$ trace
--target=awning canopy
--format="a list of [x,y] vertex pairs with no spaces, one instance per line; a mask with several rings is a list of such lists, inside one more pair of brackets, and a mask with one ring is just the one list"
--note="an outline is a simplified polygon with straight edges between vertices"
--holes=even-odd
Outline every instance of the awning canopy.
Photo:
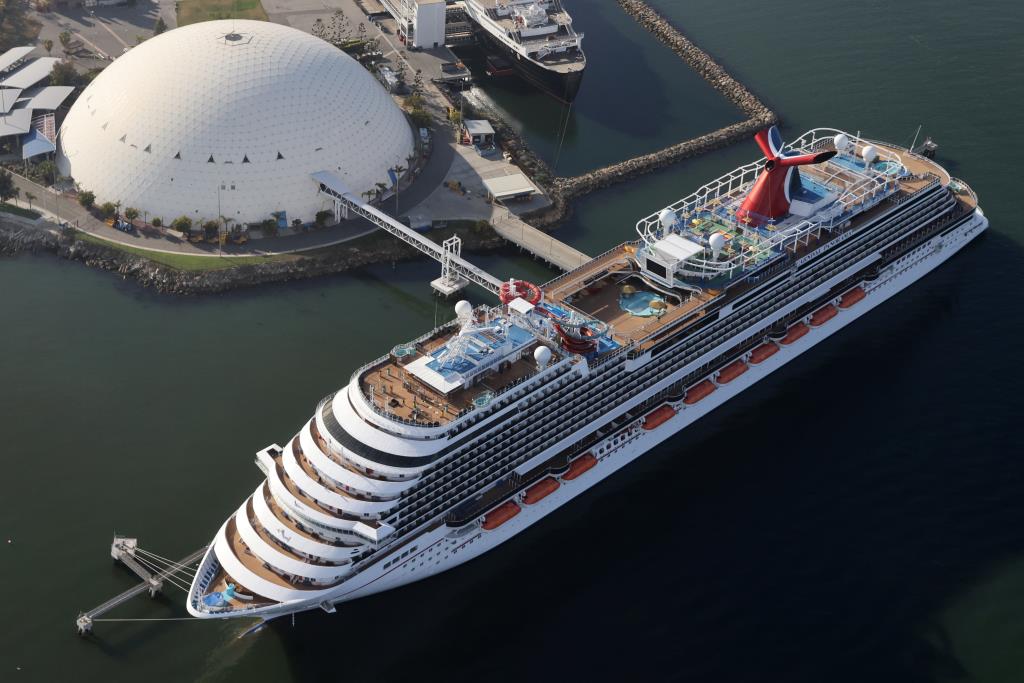
[[467,133],[471,135],[493,135],[495,131],[491,125],[487,120],[479,120],[469,119],[462,122]]
[[18,100],[23,91],[18,88],[0,88],[0,114],[7,114]]
[[25,58],[33,51],[34,47],[30,46],[23,46],[21,47],[14,47],[9,49],[0,56],[0,73],[8,69],[19,61]]
[[35,110],[47,110],[51,111],[57,109],[71,94],[74,90],[74,86],[46,86],[31,96],[28,101],[27,108]]
[[43,154],[51,153],[55,151],[55,145],[38,130],[33,129],[22,138],[22,159],[28,159]]
[[509,175],[495,178],[484,179],[483,184],[493,199],[498,200],[531,196],[539,191],[533,184],[522,172]]
[[27,133],[31,129],[32,113],[30,109],[21,108],[13,110],[8,114],[0,116],[0,137]]
[[38,58],[14,72],[2,82],[0,82],[0,87],[17,88],[25,89],[31,87],[49,76],[55,64],[60,61],[58,58],[47,58]]
[[657,241],[653,245],[654,250],[664,257],[677,262],[681,262],[697,254],[702,252],[704,248],[700,244],[676,234],[672,234],[662,239]]

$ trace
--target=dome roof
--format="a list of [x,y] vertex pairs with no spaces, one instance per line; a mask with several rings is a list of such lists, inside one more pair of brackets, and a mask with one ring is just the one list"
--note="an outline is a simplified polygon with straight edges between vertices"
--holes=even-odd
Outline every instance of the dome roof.
[[268,22],[222,20],[188,25],[151,38],[117,59],[90,84],[71,109],[60,130],[58,164],[62,174],[72,176],[82,188],[94,192],[99,201],[119,201],[169,221],[184,214],[196,221],[224,216],[239,222],[258,222],[284,210],[288,219],[311,220],[318,210],[332,206],[320,196],[310,173],[329,169],[358,194],[388,179],[387,170],[413,154],[413,133],[401,110],[378,82],[355,60],[322,40],[292,28]]

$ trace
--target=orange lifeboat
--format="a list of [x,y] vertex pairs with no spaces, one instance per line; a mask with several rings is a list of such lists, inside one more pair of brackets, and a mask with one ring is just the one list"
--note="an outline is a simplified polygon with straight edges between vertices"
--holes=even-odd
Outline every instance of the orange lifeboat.
[[766,342],[752,351],[750,358],[750,362],[754,364],[759,364],[771,356],[778,352],[779,349],[777,345],[771,342]]
[[485,515],[482,527],[485,530],[492,530],[500,526],[518,514],[522,510],[514,501],[506,501],[506,502],[490,511]]
[[721,370],[718,376],[717,380],[719,384],[724,384],[730,382],[744,373],[750,368],[741,360],[736,360]]
[[811,325],[816,327],[822,325],[836,315],[838,311],[835,306],[831,304],[827,304],[827,305],[817,310],[812,316],[810,322]]
[[575,479],[597,464],[597,460],[591,453],[587,453],[572,461],[568,470],[561,478],[568,481]]
[[809,332],[809,327],[802,322],[800,322],[790,327],[785,337],[780,342],[787,345],[793,343]]
[[707,379],[689,388],[686,393],[684,403],[688,405],[693,405],[707,396],[716,389],[714,383]]
[[677,414],[677,411],[670,406],[666,404],[659,407],[647,415],[644,420],[643,429],[648,430],[652,430],[659,426]]
[[528,505],[535,504],[559,488],[560,484],[553,477],[546,477],[526,490],[523,498],[523,502]]
[[839,307],[844,309],[852,306],[865,298],[866,295],[862,287],[858,286],[844,294],[841,298],[839,305]]

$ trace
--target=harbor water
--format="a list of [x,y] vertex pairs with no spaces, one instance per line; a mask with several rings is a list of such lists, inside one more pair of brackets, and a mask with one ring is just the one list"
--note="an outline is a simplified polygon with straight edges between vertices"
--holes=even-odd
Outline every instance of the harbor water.
[[[114,532],[138,537],[143,548],[176,559],[202,545],[263,477],[253,462],[256,450],[291,438],[323,396],[346,382],[354,368],[453,315],[428,288],[438,266],[426,261],[206,298],[158,296],[112,274],[38,255],[0,260],[0,422],[4,438],[0,543],[0,681],[396,681],[563,680],[1009,683],[1024,680],[1024,447],[1019,414],[1024,316],[1019,300],[1024,234],[1018,211],[1024,89],[1024,8],[1015,0],[961,2],[653,0],[653,4],[780,114],[788,137],[829,124],[907,145],[919,125],[939,143],[939,160],[976,190],[993,227],[946,265],[521,535],[478,560],[409,587],[271,625],[242,638],[248,622],[153,621],[99,623],[91,640],[75,635],[73,617],[134,583],[107,555]],[[590,57],[565,172],[644,152],[734,120],[729,103],[710,104],[684,65],[624,74],[613,68],[625,49],[660,50],[608,0],[568,2]],[[634,236],[634,222],[758,153],[753,141],[584,198],[557,236],[592,255]],[[512,251],[467,257],[494,273],[544,281],[552,271]],[[151,619],[185,617],[181,594],[170,588],[166,599],[138,598],[108,616]],[[529,94],[521,100],[492,94],[525,127],[536,113]],[[585,102],[590,91],[603,92],[600,115]],[[603,144],[601,159],[581,148]]]

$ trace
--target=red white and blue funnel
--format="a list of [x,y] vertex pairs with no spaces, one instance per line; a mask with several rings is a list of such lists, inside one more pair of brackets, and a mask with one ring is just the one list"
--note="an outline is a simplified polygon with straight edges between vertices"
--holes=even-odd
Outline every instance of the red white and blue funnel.
[[785,216],[789,211],[792,193],[800,187],[798,166],[824,162],[836,155],[835,150],[803,155],[783,151],[784,143],[776,125],[756,133],[755,139],[766,158],[761,172],[736,214],[738,219],[745,224],[758,226]]

